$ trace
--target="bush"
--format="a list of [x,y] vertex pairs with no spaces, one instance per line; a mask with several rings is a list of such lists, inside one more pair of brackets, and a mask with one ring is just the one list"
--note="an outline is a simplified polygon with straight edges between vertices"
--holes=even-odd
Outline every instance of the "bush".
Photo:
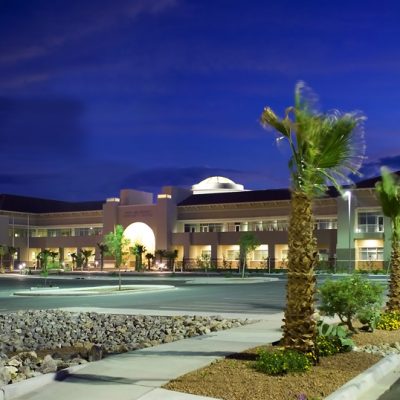
[[308,371],[311,367],[312,363],[309,357],[302,353],[292,350],[280,349],[272,352],[264,350],[259,351],[258,359],[255,363],[255,368],[259,371],[271,375],[281,375],[293,372],[303,372]]
[[316,342],[319,353],[322,357],[350,351],[354,347],[354,343],[349,337],[349,331],[342,326],[334,324],[328,324],[321,321],[317,324],[318,331],[317,342]]
[[377,308],[373,308],[369,309],[365,309],[360,311],[357,315],[358,320],[364,325],[365,330],[372,332],[374,331],[380,318],[380,314],[381,314],[380,310]]
[[376,326],[377,329],[386,330],[395,330],[400,329],[400,313],[396,312],[386,312],[381,314]]
[[382,304],[383,298],[383,287],[379,284],[371,282],[360,275],[355,274],[353,276],[338,280],[328,280],[323,283],[319,290],[321,302],[320,311],[328,316],[333,317],[337,314],[343,324],[347,325],[348,329],[354,332],[353,321],[358,315],[368,310],[379,310]]

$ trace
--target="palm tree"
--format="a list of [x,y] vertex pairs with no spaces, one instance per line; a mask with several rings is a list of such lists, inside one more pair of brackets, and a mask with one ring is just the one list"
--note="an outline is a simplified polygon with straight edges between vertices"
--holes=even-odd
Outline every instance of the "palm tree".
[[327,114],[318,113],[315,109],[315,103],[312,91],[301,82],[295,87],[295,106],[287,108],[285,117],[280,120],[268,106],[264,110],[261,117],[262,126],[274,128],[278,133],[278,141],[287,140],[291,153],[289,168],[291,176],[291,212],[289,222],[288,243],[289,247],[288,262],[287,302],[285,311],[282,343],[285,347],[312,353],[317,361],[316,340],[316,321],[314,315],[316,284],[314,269],[317,263],[317,247],[314,232],[312,208],[312,199],[325,194],[330,183],[341,191],[340,181],[350,183],[348,175],[357,173],[363,160],[365,147],[361,128],[364,119],[360,114],[352,113],[341,114],[337,111]]
[[81,256],[82,254],[83,261],[82,270],[84,266],[87,270],[89,259],[92,255],[93,251],[92,250],[88,250],[82,249],[80,251]]
[[395,174],[390,173],[388,169],[382,166],[381,171],[382,180],[376,184],[376,189],[382,208],[384,215],[390,219],[392,226],[392,245],[390,262],[391,270],[387,307],[389,311],[393,311],[400,312],[400,178]]
[[9,256],[10,261],[10,265],[9,267],[11,272],[14,268],[14,256],[17,252],[18,250],[17,248],[12,246],[8,246],[7,248],[7,252]]
[[165,252],[164,255],[168,260],[168,264],[169,266],[175,274],[175,261],[178,256],[178,250],[176,249],[174,250]]
[[153,258],[154,260],[154,255],[151,253],[146,253],[145,258],[147,259],[148,269],[149,270],[151,269],[151,265]]
[[0,245],[0,272],[4,272],[3,262],[3,258],[5,254],[6,255],[8,251],[8,247],[4,245]]
[[130,248],[130,252],[135,256],[135,262],[136,270],[139,271],[142,269],[142,256],[146,251],[146,250],[145,246],[139,243],[135,243],[133,247]]
[[102,243],[97,243],[97,247],[99,248],[100,256],[100,267],[101,271],[103,271],[104,263],[104,257],[107,252],[108,252],[108,248],[106,244]]

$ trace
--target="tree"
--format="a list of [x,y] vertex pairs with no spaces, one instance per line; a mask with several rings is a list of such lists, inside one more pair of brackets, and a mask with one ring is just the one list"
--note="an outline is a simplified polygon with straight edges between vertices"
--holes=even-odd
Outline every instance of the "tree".
[[51,258],[52,262],[53,269],[56,266],[54,266],[55,264],[55,259],[58,255],[59,254],[58,252],[50,251],[49,252],[49,257]]
[[122,225],[116,225],[114,231],[107,234],[104,239],[106,245],[108,249],[107,253],[115,258],[115,266],[118,270],[119,280],[119,290],[121,290],[121,273],[120,269],[122,264],[125,264],[129,255],[129,247],[130,241],[124,235],[124,230]]
[[165,252],[165,257],[167,257],[169,269],[170,267],[174,273],[175,271],[175,261],[178,256],[178,250],[175,249],[175,250]]
[[71,253],[70,255],[72,259],[73,270],[75,266],[80,269],[83,270],[84,260],[85,260],[83,255],[80,250],[76,253]]
[[393,311],[400,312],[400,228],[400,178],[395,174],[390,173],[388,169],[382,166],[381,171],[382,180],[376,184],[376,190],[384,215],[390,219],[392,227],[391,250],[390,264],[391,268],[387,307],[389,311]]
[[242,278],[244,278],[245,274],[245,270],[247,266],[247,260],[248,254],[255,250],[260,244],[258,240],[254,234],[250,232],[246,232],[241,235],[239,243],[240,245],[240,262],[242,269]]
[[51,254],[52,252],[46,249],[43,249],[42,251],[38,253],[37,257],[36,257],[41,269],[43,273],[47,273],[48,269],[48,261],[51,256]]
[[149,270],[151,269],[151,265],[153,258],[154,260],[154,255],[151,253],[146,253],[145,257],[147,261],[148,269]]
[[10,262],[9,268],[11,272],[12,271],[14,267],[14,256],[17,252],[19,250],[15,247],[11,246],[7,246],[7,252],[9,256]]
[[81,249],[80,252],[81,256],[82,254],[83,262],[83,267],[87,269],[88,267],[89,258],[92,256],[93,251],[91,250]]
[[100,256],[100,267],[101,271],[103,271],[104,263],[104,257],[107,252],[108,252],[108,248],[106,244],[102,243],[97,243],[97,247],[99,248]]
[[325,194],[330,183],[341,193],[341,184],[351,182],[348,175],[357,173],[363,161],[365,149],[362,130],[363,116],[356,113],[341,114],[337,111],[326,114],[319,113],[316,109],[316,95],[300,81],[295,87],[295,105],[286,110],[285,116],[282,120],[267,106],[262,113],[261,122],[264,127],[272,127],[278,134],[278,142],[287,141],[291,155],[288,165],[291,177],[291,210],[289,222],[288,243],[288,262],[287,302],[285,311],[282,343],[285,347],[312,353],[317,361],[316,340],[316,321],[314,317],[314,309],[316,280],[314,270],[317,263],[317,250],[312,211],[312,200]]
[[159,249],[155,251],[155,256],[159,258],[159,263],[162,263],[163,257],[165,257],[165,255],[167,251],[168,250],[163,249]]
[[136,270],[139,271],[142,269],[142,256],[146,251],[146,250],[145,246],[139,243],[135,243],[133,247],[130,248],[130,252],[135,256],[135,262]]
[[7,254],[8,250],[8,247],[4,245],[0,245],[0,271],[3,272],[4,272],[3,263],[3,257]]

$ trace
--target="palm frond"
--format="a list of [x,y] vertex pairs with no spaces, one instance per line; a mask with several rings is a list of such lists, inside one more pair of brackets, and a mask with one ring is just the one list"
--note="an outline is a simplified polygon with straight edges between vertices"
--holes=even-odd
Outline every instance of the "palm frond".
[[382,208],[384,215],[390,218],[392,221],[396,218],[400,218],[400,179],[397,175],[390,172],[386,167],[381,167],[381,181],[376,184],[376,191],[378,195]]
[[319,195],[327,190],[328,184],[332,184],[340,191],[341,185],[351,183],[350,174],[357,174],[364,158],[365,148],[363,130],[363,123],[365,119],[360,113],[353,113],[341,114],[337,111],[325,114],[319,113],[317,107],[317,95],[302,82],[298,82],[295,89],[295,106],[287,109],[285,118],[280,120],[268,106],[264,111],[261,119],[264,126],[269,125],[276,129],[283,137],[288,139],[292,153],[289,163],[294,188],[312,195]]

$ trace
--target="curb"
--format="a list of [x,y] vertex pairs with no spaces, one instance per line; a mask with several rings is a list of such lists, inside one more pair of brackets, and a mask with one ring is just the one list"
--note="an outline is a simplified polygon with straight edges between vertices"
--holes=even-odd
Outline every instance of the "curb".
[[31,289],[30,291],[21,291],[12,293],[15,296],[90,296],[97,295],[95,296],[108,295],[132,294],[153,291],[159,291],[176,289],[176,287],[171,285],[122,285],[122,291],[115,290],[116,285],[111,286],[107,285],[108,286],[103,286],[66,289],[50,288],[46,289],[38,288]]
[[41,388],[45,385],[57,380],[61,381],[71,374],[81,369],[87,365],[85,364],[81,364],[79,365],[73,366],[59,371],[54,373],[49,373],[34,377],[18,382],[0,387],[0,400],[11,400],[18,397],[25,395],[33,391]]
[[[327,397],[325,400],[355,400],[378,399],[380,395],[384,393],[391,385],[399,379],[400,375],[400,355],[393,354],[386,357],[347,383]],[[386,381],[384,385],[382,385],[382,381]]]

